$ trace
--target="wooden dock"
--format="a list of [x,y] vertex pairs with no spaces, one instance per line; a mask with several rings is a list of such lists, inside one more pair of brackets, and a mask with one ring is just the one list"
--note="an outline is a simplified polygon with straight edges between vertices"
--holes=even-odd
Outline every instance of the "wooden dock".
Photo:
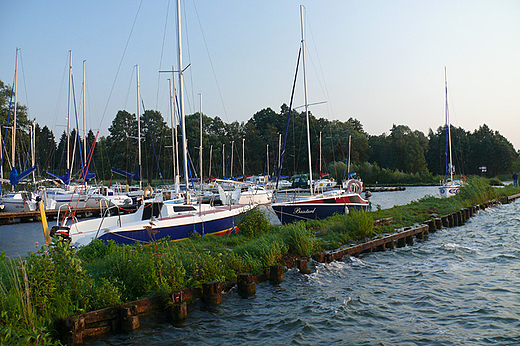
[[[35,211],[15,212],[0,212],[0,225],[5,225],[5,224],[33,222],[41,221],[41,214],[39,209]],[[79,218],[88,217],[99,217],[101,213],[100,207],[95,207],[93,208],[77,208],[75,215]],[[48,220],[55,220],[58,215],[58,209],[52,209],[50,210],[46,210],[46,215]],[[64,211],[63,208],[60,212],[61,215],[63,215]]]

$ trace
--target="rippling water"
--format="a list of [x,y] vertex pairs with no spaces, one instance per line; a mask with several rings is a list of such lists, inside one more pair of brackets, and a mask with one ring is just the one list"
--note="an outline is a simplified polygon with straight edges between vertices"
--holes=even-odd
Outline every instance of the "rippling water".
[[312,263],[312,275],[303,275],[292,269],[285,273],[284,281],[279,285],[264,283],[257,285],[257,295],[249,299],[241,299],[234,290],[225,295],[222,305],[210,308],[198,302],[190,306],[187,321],[177,326],[156,317],[141,318],[141,329],[136,332],[109,336],[98,339],[91,345],[189,345],[194,344],[227,345],[484,345],[516,345],[520,344],[520,210],[520,201],[482,211],[462,226],[433,232],[428,239],[412,246],[351,258],[327,264]]

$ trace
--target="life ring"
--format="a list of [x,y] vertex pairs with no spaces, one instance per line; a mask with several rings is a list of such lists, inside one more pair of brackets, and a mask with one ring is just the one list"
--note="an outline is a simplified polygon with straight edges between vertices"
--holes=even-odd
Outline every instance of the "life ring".
[[460,176],[460,180],[464,182],[465,184],[466,180],[466,177],[464,176]]
[[144,191],[144,197],[148,198],[151,197],[152,197],[153,193],[153,188],[151,186],[147,186]]
[[360,181],[354,179],[350,179],[347,185],[347,192],[350,193],[356,193],[358,194],[362,192],[362,185]]

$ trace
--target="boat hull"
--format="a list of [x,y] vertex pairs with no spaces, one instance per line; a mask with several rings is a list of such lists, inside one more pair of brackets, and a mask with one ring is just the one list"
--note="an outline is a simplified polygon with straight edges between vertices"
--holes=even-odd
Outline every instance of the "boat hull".
[[369,202],[363,199],[359,195],[355,195],[342,195],[334,197],[320,198],[278,203],[273,204],[272,207],[282,224],[285,224],[297,221],[306,220],[317,220],[326,218],[336,214],[345,214],[352,210],[369,210]]

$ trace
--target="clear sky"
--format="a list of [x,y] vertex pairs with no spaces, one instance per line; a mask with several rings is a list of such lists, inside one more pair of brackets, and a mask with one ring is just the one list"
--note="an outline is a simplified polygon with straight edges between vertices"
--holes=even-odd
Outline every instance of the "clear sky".
[[[344,121],[351,117],[358,119],[368,133],[376,135],[389,131],[393,124],[403,124],[426,134],[444,123],[444,65],[448,72],[448,92],[452,124],[471,132],[484,123],[510,140],[520,150],[520,2],[495,0],[377,1],[344,1],[314,0],[303,3],[307,10],[307,58],[309,102],[328,102],[311,108],[315,116]],[[13,85],[16,46],[21,48],[19,75],[19,102],[29,106],[29,115],[41,125],[49,126],[58,138],[66,123],[68,50],[72,50],[75,91],[79,102],[83,60],[86,60],[87,127],[105,134],[119,108],[135,113],[135,65],[139,63],[141,91],[147,109],[159,109],[168,120],[168,74],[161,73],[177,63],[176,34],[176,1],[161,0],[89,1],[48,1],[0,0],[0,80]],[[191,63],[186,74],[186,113],[199,111],[198,92],[202,93],[202,111],[211,117],[218,115],[226,122],[247,120],[257,111],[269,107],[278,112],[283,103],[289,104],[292,82],[300,40],[299,2],[289,1],[208,1],[187,0],[183,5],[183,33],[184,67]],[[294,106],[303,105],[303,89],[300,75]]]

